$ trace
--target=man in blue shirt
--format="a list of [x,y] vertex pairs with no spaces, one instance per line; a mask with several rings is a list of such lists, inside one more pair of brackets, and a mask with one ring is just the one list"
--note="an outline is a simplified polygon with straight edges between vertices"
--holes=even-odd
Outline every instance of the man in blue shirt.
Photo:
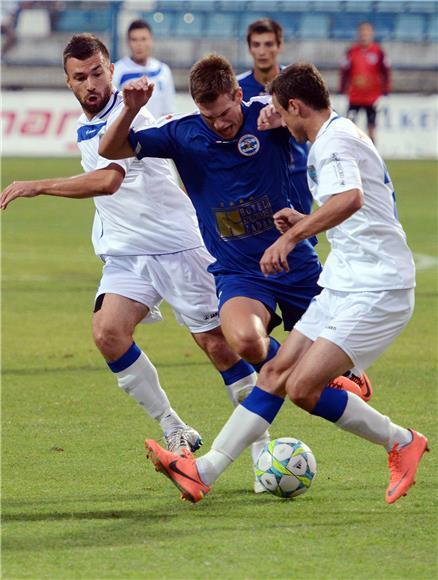
[[258,366],[273,357],[278,349],[278,343],[268,334],[280,322],[275,312],[277,304],[282,313],[285,330],[291,330],[306,309],[311,299],[320,291],[317,281],[321,268],[317,255],[309,241],[301,242],[290,256],[290,271],[265,278],[258,267],[263,252],[280,236],[273,223],[273,214],[286,206],[290,207],[289,154],[289,132],[283,128],[263,132],[257,129],[257,118],[267,99],[257,99],[249,104],[242,102],[242,93],[230,64],[223,57],[211,55],[194,64],[190,77],[191,94],[200,112],[163,119],[154,127],[141,131],[129,130],[132,120],[151,95],[153,87],[145,78],[131,83],[124,89],[125,109],[111,126],[101,142],[100,153],[109,158],[133,156],[170,158],[174,161],[188,193],[195,207],[206,247],[216,260],[209,268],[215,277],[218,294],[222,329],[230,346],[247,361]]
[[[277,76],[281,69],[278,58],[283,48],[283,30],[279,23],[273,20],[265,18],[251,23],[248,28],[246,37],[249,51],[253,59],[253,69],[238,75],[237,79],[243,92],[243,100],[248,101],[253,97],[267,94],[266,86]],[[291,156],[290,161],[290,177],[292,182],[291,201],[295,209],[301,213],[310,214],[313,201],[307,182],[307,158],[308,148],[306,144],[298,144],[294,138],[290,137]]]
[[[269,131],[260,131],[257,127],[259,114],[266,101],[263,97],[246,104],[230,63],[220,55],[209,55],[193,65],[190,76],[191,95],[200,109],[193,114],[172,116],[158,121],[155,127],[137,131],[131,129],[131,123],[152,93],[153,85],[145,78],[134,81],[124,88],[125,108],[103,136],[99,150],[100,154],[110,159],[125,158],[130,156],[168,158],[174,161],[196,211],[205,245],[216,261],[208,269],[215,275],[222,329],[227,341],[234,351],[258,369],[276,354],[280,344],[268,333],[281,322],[275,312],[277,305],[282,313],[285,330],[291,330],[320,289],[317,283],[321,267],[313,246],[307,240],[299,243],[289,255],[289,270],[265,277],[260,270],[259,262],[264,252],[280,235],[274,225],[273,214],[284,207],[291,207],[289,171],[289,132],[283,127]],[[352,390],[362,391],[351,380]]]

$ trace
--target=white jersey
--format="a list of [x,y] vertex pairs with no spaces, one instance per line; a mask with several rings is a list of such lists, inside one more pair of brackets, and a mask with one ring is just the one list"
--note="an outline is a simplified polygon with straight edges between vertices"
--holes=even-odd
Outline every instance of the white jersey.
[[308,160],[308,184],[314,198],[320,207],[333,195],[357,188],[363,192],[364,206],[342,223],[326,231],[331,249],[318,283],[323,287],[338,291],[354,292],[405,289],[413,288],[415,284],[415,268],[411,252],[407,245],[405,233],[397,217],[393,187],[384,163],[371,140],[349,120],[332,113],[331,117],[321,128],[310,150]]
[[175,112],[175,90],[174,83],[171,71],[168,65],[152,57],[148,59],[146,65],[140,65],[135,62],[128,56],[117,61],[114,69],[113,82],[116,87],[120,89],[129,81],[147,76],[150,81],[154,83],[154,91],[147,105],[148,110],[157,118]]
[[[93,197],[96,209],[93,227],[92,240],[96,254],[101,256],[146,255],[162,255],[195,248],[203,245],[194,208],[188,197],[178,186],[170,170],[168,161],[163,159],[145,158],[140,161],[134,157],[122,160],[108,160],[98,155],[99,142],[107,127],[123,110],[123,99],[121,93],[114,91],[104,109],[90,121],[83,113],[79,120],[77,134],[82,157],[81,163],[85,173],[106,167],[111,164],[117,164],[123,169],[125,176],[120,188],[112,195]],[[154,124],[154,119],[144,108],[133,122],[133,127],[138,130]]]

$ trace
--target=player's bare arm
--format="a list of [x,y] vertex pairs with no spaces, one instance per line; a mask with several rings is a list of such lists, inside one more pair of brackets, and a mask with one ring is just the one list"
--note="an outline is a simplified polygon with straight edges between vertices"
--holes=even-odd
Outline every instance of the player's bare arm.
[[276,228],[282,233],[288,230],[292,227],[299,221],[305,217],[306,217],[306,214],[303,214],[292,208],[283,208],[283,209],[275,213],[273,217]]
[[353,189],[338,194],[332,195],[326,203],[311,214],[300,219],[290,228],[273,244],[265,251],[260,261],[260,266],[262,271],[265,276],[283,271],[289,271],[289,267],[287,259],[288,255],[299,242],[334,227],[347,219],[362,207],[363,203],[363,194],[361,190],[357,189]]
[[276,112],[275,107],[271,104],[269,104],[260,110],[259,116],[257,120],[257,128],[260,130],[267,130],[281,127],[282,123],[280,115]]
[[28,198],[40,195],[48,195],[76,199],[80,199],[103,195],[110,195],[116,192],[119,188],[124,178],[124,172],[122,168],[115,164],[110,164],[108,167],[88,173],[66,178],[58,178],[28,181],[15,181],[5,188],[1,195],[0,202],[0,208],[4,210],[14,200],[20,198]]
[[127,84],[123,90],[123,95],[125,107],[120,114],[108,128],[99,145],[99,154],[109,159],[121,159],[134,156],[134,152],[129,142],[128,137],[130,128],[133,121],[140,110],[149,100],[153,92],[154,87],[153,83],[149,83],[146,76]]

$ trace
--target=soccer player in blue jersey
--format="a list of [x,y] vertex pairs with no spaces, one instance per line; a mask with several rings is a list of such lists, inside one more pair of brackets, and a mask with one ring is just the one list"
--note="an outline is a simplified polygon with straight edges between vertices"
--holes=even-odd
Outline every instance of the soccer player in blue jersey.
[[[121,389],[131,396],[161,426],[169,449],[178,452],[184,447],[194,450],[200,445],[200,435],[182,420],[172,407],[160,383],[156,369],[145,353],[132,341],[137,324],[161,320],[159,305],[163,298],[171,305],[179,322],[185,325],[220,373],[235,406],[245,397],[254,384],[256,375],[253,368],[230,349],[221,332],[213,276],[206,271],[212,259],[204,247],[193,206],[171,176],[167,162],[161,159],[125,160],[111,162],[97,155],[100,136],[123,109],[123,99],[112,83],[113,66],[107,48],[99,39],[89,33],[72,36],[64,51],[64,65],[67,84],[77,99],[82,110],[77,132],[84,173],[74,177],[12,182],[1,194],[0,207],[5,210],[15,199],[47,195],[72,199],[93,198],[96,209],[93,231],[93,243],[95,251],[105,265],[96,296],[93,318],[93,338]],[[144,127],[155,121],[144,109],[136,118],[136,124]],[[251,450],[254,458],[266,442],[267,435],[263,435]]]
[[273,220],[274,213],[285,206],[290,207],[290,185],[288,168],[289,148],[289,133],[284,127],[270,131],[258,131],[257,121],[266,99],[260,98],[248,103],[242,102],[242,92],[229,62],[221,56],[211,54],[193,65],[190,76],[191,95],[200,109],[194,113],[160,120],[156,126],[143,131],[131,130],[131,123],[152,92],[153,87],[146,78],[128,84],[124,90],[125,108],[101,139],[100,154],[112,159],[136,155],[139,160],[148,156],[170,158],[174,161],[196,210],[202,234],[207,248],[216,260],[208,269],[215,277],[223,332],[232,349],[258,369],[275,355],[280,346],[268,333],[280,322],[275,312],[277,305],[281,311],[285,330],[291,330],[314,296],[320,292],[317,282],[321,267],[313,247],[307,240],[299,243],[289,257],[290,270],[265,278],[258,267],[263,251],[280,237]]
[[[243,93],[243,100],[248,101],[253,97],[267,94],[267,85],[277,76],[281,69],[278,59],[283,49],[283,29],[279,23],[266,17],[249,24],[246,38],[249,51],[253,59],[253,69],[236,76]],[[290,135],[291,156],[290,161],[290,175],[293,186],[291,193],[291,201],[295,209],[301,213],[310,214],[313,201],[307,182],[307,159],[308,149],[307,144],[300,144]]]

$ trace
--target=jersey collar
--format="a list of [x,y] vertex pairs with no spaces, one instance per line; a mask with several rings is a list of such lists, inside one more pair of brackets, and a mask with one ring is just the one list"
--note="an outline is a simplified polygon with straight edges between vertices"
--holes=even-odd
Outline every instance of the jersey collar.
[[325,133],[328,128],[331,124],[334,121],[340,118],[341,118],[339,114],[332,110],[331,114],[329,118],[321,127],[316,136],[315,141],[324,133]]

